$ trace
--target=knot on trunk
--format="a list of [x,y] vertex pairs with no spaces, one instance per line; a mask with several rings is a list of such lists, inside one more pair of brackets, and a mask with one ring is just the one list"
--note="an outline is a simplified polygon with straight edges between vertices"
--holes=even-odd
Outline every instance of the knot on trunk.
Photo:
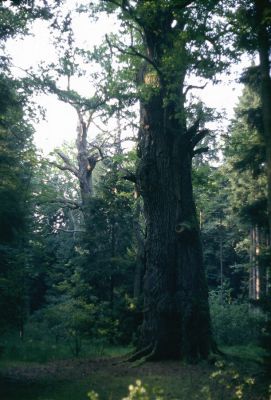
[[180,237],[178,238],[186,239],[190,239],[194,238],[197,231],[197,221],[185,220],[187,221],[183,221],[176,224],[175,229],[176,234]]
[[181,234],[185,232],[188,232],[194,230],[195,227],[193,225],[190,221],[185,221],[178,223],[175,227],[175,231],[177,234]]

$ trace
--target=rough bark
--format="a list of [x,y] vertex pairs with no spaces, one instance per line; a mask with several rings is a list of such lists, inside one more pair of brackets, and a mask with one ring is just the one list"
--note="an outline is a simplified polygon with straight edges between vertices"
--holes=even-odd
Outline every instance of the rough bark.
[[[200,121],[187,130],[185,118],[184,99],[186,92],[184,86],[185,75],[196,65],[200,65],[199,59],[194,59],[185,40],[188,36],[186,31],[187,15],[191,10],[192,0],[176,2],[160,2],[141,0],[134,2],[118,2],[107,0],[121,8],[124,16],[136,23],[141,31],[144,49],[138,50],[133,44],[125,49],[121,46],[114,45],[117,50],[142,59],[142,68],[137,72],[136,81],[140,88],[144,87],[141,103],[141,110],[138,151],[139,161],[136,176],[136,184],[143,198],[146,224],[146,236],[144,253],[145,271],[143,294],[144,298],[143,323],[137,352],[130,360],[135,360],[141,357],[145,359],[174,359],[185,358],[194,360],[207,357],[212,343],[207,288],[204,272],[201,242],[193,197],[191,171],[193,154],[195,147],[208,131],[199,131]],[[210,12],[207,6],[206,13]]]
[[83,119],[79,112],[79,121],[77,131],[76,148],[77,146],[78,176],[83,209],[87,205],[89,200],[93,194],[93,189],[92,174],[97,162],[97,156],[89,154],[87,139],[87,135],[88,127],[87,123]]
[[146,271],[144,283],[144,320],[139,348],[144,349],[149,348],[152,359],[174,359],[178,358],[195,359],[208,357],[211,345],[211,335],[207,287],[204,274],[202,250],[200,236],[192,190],[191,168],[193,147],[191,143],[191,139],[181,121],[174,117],[174,110],[163,106],[163,94],[161,89],[159,94],[141,106],[141,125],[139,143],[139,151],[140,161],[137,173],[137,177],[144,202],[147,234],[145,248],[145,264]]
[[270,54],[270,27],[268,26],[271,17],[268,18],[268,11],[270,16],[271,5],[270,0],[254,0],[258,24],[257,34],[258,40],[258,49],[260,62],[261,82],[261,93],[262,109],[264,132],[266,151],[266,163],[267,177],[268,193],[267,197],[268,203],[268,216],[269,226],[270,244],[271,242],[271,111],[271,89],[270,66],[269,56]]

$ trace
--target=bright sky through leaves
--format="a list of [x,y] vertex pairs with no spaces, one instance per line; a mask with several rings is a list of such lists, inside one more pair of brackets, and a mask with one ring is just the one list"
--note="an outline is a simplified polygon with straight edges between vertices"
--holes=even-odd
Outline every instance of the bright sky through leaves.
[[[46,153],[51,151],[56,147],[61,145],[65,141],[75,140],[76,132],[77,118],[75,110],[70,106],[61,102],[53,95],[41,95],[36,97],[35,101],[46,110],[46,120],[35,124],[36,133],[35,138],[36,145]],[[13,64],[21,68],[26,69],[31,66],[35,68],[42,59],[47,63],[57,60],[55,51],[52,40],[49,33],[47,23],[43,21],[38,21],[34,23],[31,36],[14,39],[9,41],[7,45],[7,49],[13,58]],[[222,76],[223,82],[214,86],[209,82],[204,90],[195,90],[194,94],[200,97],[208,107],[212,107],[219,111],[225,109],[228,117],[231,118],[233,114],[233,110],[238,98],[241,94],[242,86],[237,81],[239,77],[243,66],[249,65],[247,59],[242,66],[238,65],[233,66],[231,76]],[[104,15],[97,22],[91,22],[86,14],[77,15],[74,19],[73,27],[77,45],[85,49],[90,49],[94,46],[102,42],[106,33],[116,29],[114,21],[111,17]],[[87,96],[91,89],[85,78],[72,82],[73,88],[83,95]],[[72,0],[67,2],[66,7],[72,7],[76,3]],[[16,73],[21,74],[18,68]]]

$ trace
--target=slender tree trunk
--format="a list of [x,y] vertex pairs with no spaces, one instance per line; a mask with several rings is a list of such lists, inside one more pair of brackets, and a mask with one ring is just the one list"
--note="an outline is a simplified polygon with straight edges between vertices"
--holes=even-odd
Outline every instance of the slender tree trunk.
[[89,156],[87,145],[87,131],[88,129],[86,124],[83,120],[83,118],[79,118],[79,122],[78,127],[76,144],[77,148],[77,156],[79,176],[79,180],[81,196],[83,208],[86,206],[89,200],[92,196],[93,192],[92,173],[96,165],[97,161],[96,157]]
[[207,287],[204,272],[201,242],[192,190],[191,168],[192,158],[190,146],[184,125],[174,117],[174,112],[163,106],[163,95],[154,96],[147,104],[141,106],[141,124],[139,154],[141,158],[137,172],[139,184],[144,201],[147,234],[145,247],[146,263],[146,270],[144,282],[144,318],[139,349],[147,349],[149,358],[156,359],[177,359],[181,358],[194,359],[203,358],[208,356],[211,344],[211,335]]
[[255,297],[254,292],[255,284],[254,273],[255,265],[254,267],[255,261],[255,254],[254,241],[255,243],[254,236],[254,226],[250,228],[250,259],[249,278],[249,299],[254,299]]
[[260,296],[260,285],[261,285],[259,265],[259,251],[260,247],[259,234],[259,227],[254,225],[251,229],[251,233],[250,235],[251,239],[250,258],[250,264],[249,283],[249,298],[253,300],[259,300]]
[[112,310],[114,307],[114,300],[115,280],[115,259],[114,261],[116,254],[116,230],[115,223],[116,222],[112,221],[111,228],[111,249],[112,267],[112,271],[110,275],[110,306]]
[[220,215],[219,220],[219,249],[220,267],[220,286],[221,304],[223,304],[224,293],[223,286],[223,246],[222,227],[222,215]]
[[143,285],[144,263],[144,239],[143,234],[141,231],[140,220],[140,216],[142,212],[142,208],[139,200],[138,199],[136,206],[134,222],[134,229],[137,247],[137,252],[136,267],[135,269],[133,294],[135,300],[139,300],[140,297],[142,293]]

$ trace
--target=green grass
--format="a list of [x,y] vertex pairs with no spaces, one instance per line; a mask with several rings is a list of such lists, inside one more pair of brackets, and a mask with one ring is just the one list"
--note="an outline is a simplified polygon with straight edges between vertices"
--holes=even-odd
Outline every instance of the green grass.
[[[43,353],[47,348],[48,343],[38,351],[37,347],[42,345],[38,342],[31,345],[35,354],[29,355],[27,360],[19,359],[18,355],[24,355],[29,349],[30,344],[27,344],[22,353],[16,353],[17,359],[14,355],[13,360],[3,359],[0,365],[0,400],[87,400],[87,394],[91,389],[100,394],[100,400],[119,400],[127,395],[128,387],[138,379],[151,387],[161,387],[165,392],[164,400],[205,400],[209,398],[202,393],[203,388],[211,387],[212,393],[211,400],[232,400],[233,397],[225,392],[225,388],[216,380],[210,380],[210,376],[216,368],[207,363],[203,362],[195,366],[181,364],[176,364],[176,368],[181,367],[176,372],[169,363],[160,363],[158,370],[153,363],[139,368],[131,368],[125,364],[121,369],[114,369],[114,366],[104,369],[91,370],[84,376],[77,375],[72,378],[63,378],[51,376],[39,376],[27,381],[9,374],[9,379],[4,378],[6,372],[12,368],[16,371],[16,367],[24,371],[35,367],[34,361],[39,357],[43,360]],[[259,367],[258,362],[263,354],[260,348],[249,346],[223,347],[226,357],[224,362],[229,363],[237,361],[236,367],[241,364],[246,368],[250,363],[256,371]],[[131,349],[121,347],[103,346],[102,355],[110,357],[123,355]],[[88,352],[94,357],[99,356],[100,349],[94,351],[90,343],[84,345],[89,345]],[[68,349],[59,349],[54,354],[55,359],[60,355],[68,355]],[[250,395],[243,400],[257,400],[255,396]],[[85,362],[85,353],[83,358],[79,359],[79,364]],[[42,366],[47,367],[42,360]],[[227,373],[223,373],[227,380]],[[52,356],[51,352],[48,357]]]
[[82,380],[78,380],[73,382],[62,381],[56,382],[49,380],[34,383],[18,383],[15,385],[11,383],[1,382],[0,396],[1,400],[87,400],[87,394],[91,389],[99,394],[101,400],[119,400],[127,394],[128,386],[140,378],[143,382],[151,387],[163,388],[167,399],[177,398],[184,400],[196,398],[200,391],[203,385],[207,383],[208,377],[206,373],[197,376],[197,382],[192,381],[190,375],[182,376],[180,380],[175,377],[164,377],[160,375],[146,376],[144,377],[137,374],[122,377],[118,376],[117,377],[100,373]]
[[[164,392],[164,400],[207,400],[208,397],[204,397],[202,393],[203,389],[211,385],[212,391],[212,400],[232,400],[232,396],[227,393],[224,387],[219,386],[217,383],[210,383],[209,376],[209,371],[203,367],[198,369],[196,373],[191,373],[188,367],[186,374],[179,376],[166,376],[163,374],[148,376],[141,376],[135,373],[128,376],[115,376],[99,373],[89,377],[71,382],[72,381],[55,381],[49,380],[33,383],[8,384],[5,382],[1,382],[0,396],[1,400],[87,400],[87,394],[91,389],[100,394],[100,400],[119,400],[127,395],[129,385],[134,383],[137,379],[141,379],[144,384],[150,387],[162,388]],[[258,397],[251,396],[244,399],[246,400],[256,400]]]
[[221,347],[221,350],[227,355],[233,358],[238,358],[242,360],[250,361],[258,363],[261,363],[263,358],[266,353],[264,349],[260,347],[254,345],[250,345],[242,346],[238,345],[240,346],[225,346]]
[[0,392],[1,400],[87,400],[87,393],[89,390],[89,383],[87,380],[81,381],[80,380],[72,383],[66,382],[55,382],[47,381],[35,383],[15,383],[17,384],[8,383],[4,381],[0,382]]
[[[1,343],[2,353],[0,359],[0,365],[6,362],[14,361],[45,363],[49,361],[70,359],[75,357],[68,343],[66,342],[60,342],[56,344],[53,340],[45,339],[34,340],[30,338],[26,338],[22,341],[14,335],[2,340]],[[92,358],[106,356],[122,356],[128,351],[127,347],[110,345],[104,343],[104,342],[99,341],[83,340],[82,349],[79,355],[82,358]]]

